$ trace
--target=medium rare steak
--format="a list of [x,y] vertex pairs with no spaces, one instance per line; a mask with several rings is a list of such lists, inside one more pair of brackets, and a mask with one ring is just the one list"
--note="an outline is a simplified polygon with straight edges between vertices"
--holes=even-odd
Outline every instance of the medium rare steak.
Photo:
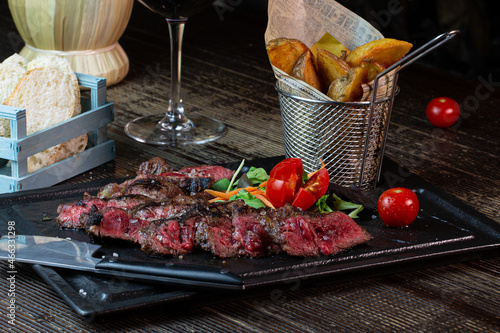
[[199,219],[196,232],[196,242],[201,249],[211,252],[215,257],[223,258],[236,257],[238,254],[238,248],[241,246],[233,240],[232,233],[232,208],[236,205],[241,203],[238,201],[233,201],[228,203],[224,202],[218,202],[211,204],[203,215],[203,218]]
[[220,179],[233,177],[233,171],[220,167],[203,165],[196,167],[189,167],[173,172],[161,158],[156,158],[142,164],[136,177],[120,183],[111,183],[102,188],[95,198],[86,193],[83,199],[69,204],[63,204],[58,207],[58,225],[63,228],[85,228],[88,233],[95,237],[120,239],[139,244],[142,250],[152,255],[177,256],[188,254],[199,249],[207,251],[220,258],[243,257],[261,257],[283,252],[293,256],[310,257],[334,254],[370,240],[371,236],[347,215],[341,212],[334,212],[326,214],[316,214],[305,212],[288,204],[278,209],[264,208],[256,209],[248,206],[241,200],[211,203],[203,190]]
[[116,198],[110,199],[105,199],[90,197],[68,204],[63,204],[59,205],[57,211],[59,215],[56,219],[60,228],[83,229],[85,226],[80,218],[81,215],[89,212],[92,207],[94,207],[99,211],[100,211],[107,207],[115,207],[127,210],[133,209],[135,207],[144,205],[150,201],[150,198],[142,196],[124,196]]
[[184,191],[174,184],[163,177],[155,175],[141,174],[132,179],[127,180],[120,184],[112,183],[107,185],[97,193],[97,197],[102,198],[111,198],[134,195],[141,195],[156,200],[161,200],[174,197],[179,195],[183,195]]

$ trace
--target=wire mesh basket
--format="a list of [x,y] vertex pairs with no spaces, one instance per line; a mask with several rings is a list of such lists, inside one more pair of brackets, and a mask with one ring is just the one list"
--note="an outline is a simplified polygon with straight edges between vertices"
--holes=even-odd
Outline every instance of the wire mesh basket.
[[362,190],[368,190],[374,188],[380,177],[381,166],[394,98],[398,91],[397,84],[398,75],[400,70],[456,35],[459,31],[452,31],[441,35],[409,54],[397,63],[380,73],[374,81],[370,100],[361,102],[333,102],[312,99],[292,94],[286,85],[282,81],[278,80],[276,87],[279,97],[282,118],[285,153],[286,157],[298,157],[302,159],[305,171],[309,173],[318,169],[323,161],[329,173],[331,181],[345,187],[356,185]]

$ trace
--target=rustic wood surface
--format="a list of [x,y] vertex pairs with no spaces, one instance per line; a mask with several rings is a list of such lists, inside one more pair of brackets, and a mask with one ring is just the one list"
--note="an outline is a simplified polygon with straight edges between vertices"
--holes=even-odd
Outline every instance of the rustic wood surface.
[[[3,329],[19,332],[51,331],[72,332],[167,332],[345,332],[354,331],[387,332],[391,331],[410,332],[491,332],[500,330],[500,257],[484,259],[401,273],[387,272],[385,276],[305,288],[293,291],[281,289],[279,294],[250,295],[245,299],[206,306],[199,306],[178,311],[170,306],[150,314],[119,316],[97,320],[80,317],[28,266],[20,267],[16,279],[17,300],[16,327],[10,326],[5,315],[8,299],[6,291],[6,266],[2,263],[2,282],[0,322]],[[212,8],[190,19],[186,27],[183,60],[183,95],[187,109],[218,118],[228,126],[228,134],[214,143],[190,147],[164,148],[136,143],[124,134],[123,127],[130,120],[138,116],[163,112],[168,99],[169,57],[167,26],[163,20],[136,3],[128,28],[120,41],[130,59],[130,73],[121,83],[108,89],[108,100],[115,103],[115,122],[109,126],[109,136],[116,141],[116,159],[64,183],[74,183],[132,175],[140,163],[154,156],[165,158],[174,167],[201,164],[213,164],[284,155],[281,120],[273,75],[266,56],[263,38],[266,23],[265,8],[251,8],[242,1],[232,9],[220,15]],[[488,77],[468,80],[414,63],[402,72],[399,82],[401,90],[395,101],[387,144],[386,155],[422,178],[473,207],[490,218],[500,222],[500,153],[499,86],[488,81]],[[435,129],[425,119],[425,107],[429,100],[442,95],[454,98],[462,105],[463,117],[458,125],[449,129]],[[22,43],[11,18],[5,1],[0,1],[0,60],[21,49]]]

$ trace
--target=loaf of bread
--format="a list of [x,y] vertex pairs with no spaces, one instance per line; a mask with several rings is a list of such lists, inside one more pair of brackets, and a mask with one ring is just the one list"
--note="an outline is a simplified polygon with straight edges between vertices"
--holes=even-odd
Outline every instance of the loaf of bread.
[[[26,109],[26,117],[27,135],[43,130],[69,119],[81,113],[80,92],[77,79],[69,63],[66,59],[53,56],[43,56],[32,61],[25,65],[26,72],[18,81],[14,89],[2,104]],[[28,173],[33,172],[78,153],[84,150],[87,144],[87,135],[83,134],[66,142],[49,148],[28,158]],[[10,134],[10,129],[0,135]]]

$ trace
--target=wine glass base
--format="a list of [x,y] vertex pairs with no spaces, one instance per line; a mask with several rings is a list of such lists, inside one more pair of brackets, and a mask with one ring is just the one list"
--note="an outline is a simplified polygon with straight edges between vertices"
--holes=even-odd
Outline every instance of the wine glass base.
[[162,129],[156,124],[165,116],[151,116],[138,118],[126,124],[125,129],[126,134],[132,138],[140,142],[150,144],[172,146],[177,146],[195,144],[201,144],[213,141],[223,136],[226,132],[226,126],[221,122],[215,119],[201,115],[190,114],[189,119],[194,123],[194,130],[182,131],[168,130]]

